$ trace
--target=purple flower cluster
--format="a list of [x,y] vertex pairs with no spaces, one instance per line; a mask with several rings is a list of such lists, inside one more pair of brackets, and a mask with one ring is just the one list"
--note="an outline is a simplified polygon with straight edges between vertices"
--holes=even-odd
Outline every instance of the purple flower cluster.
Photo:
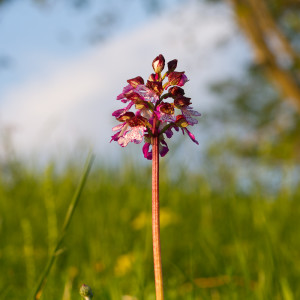
[[[152,137],[158,137],[159,141],[159,151],[161,156],[165,156],[169,149],[164,137],[171,138],[173,134],[173,129],[178,132],[180,128],[183,134],[186,132],[193,142],[198,143],[194,136],[186,127],[198,124],[198,120],[194,118],[202,115],[190,106],[191,102],[191,98],[184,97],[185,93],[182,87],[188,80],[184,72],[176,72],[177,60],[175,59],[167,63],[168,70],[162,76],[162,72],[165,66],[165,60],[161,54],[153,60],[152,66],[155,73],[151,74],[146,84],[141,76],[128,80],[128,85],[123,88],[123,92],[116,98],[127,105],[126,107],[115,111],[112,115],[121,123],[113,128],[112,130],[117,132],[112,137],[111,141],[117,141],[120,146],[125,147],[130,141],[139,144],[144,140],[145,143],[143,149],[144,157],[150,160],[152,159],[152,150],[150,150]],[[129,110],[134,106],[136,110],[135,113]],[[167,80],[164,84],[165,78]]]

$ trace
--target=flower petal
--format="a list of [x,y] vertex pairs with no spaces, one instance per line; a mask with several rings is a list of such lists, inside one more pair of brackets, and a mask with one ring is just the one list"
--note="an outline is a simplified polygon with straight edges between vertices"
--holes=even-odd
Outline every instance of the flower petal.
[[171,138],[173,135],[172,128],[168,128],[165,132],[165,133],[167,137],[167,138]]
[[152,151],[153,150],[149,151],[150,147],[151,144],[146,142],[144,145],[142,150],[145,158],[149,160],[152,160]]
[[117,118],[118,118],[125,113],[132,107],[134,103],[132,102],[131,102],[127,105],[128,106],[122,109],[119,109],[113,112],[112,115],[113,116]]
[[125,103],[128,102],[128,99],[125,98],[124,94],[128,93],[130,90],[134,89],[130,84],[128,85],[123,88],[123,92],[119,95],[118,95],[116,99],[119,100],[120,100]]
[[194,117],[194,116],[198,117],[202,114],[196,111],[191,109],[191,107],[183,107],[181,110],[182,113],[185,118],[189,124],[190,125],[194,126],[192,125],[198,124],[198,120],[192,117]]
[[158,113],[157,114],[158,119],[162,122],[174,122],[176,121],[176,117],[177,116],[168,114],[160,112]]
[[160,143],[159,148],[160,156],[163,157],[168,153],[169,149],[166,142],[163,140],[161,140]]
[[118,125],[112,128],[113,131],[115,131],[119,130],[125,126],[126,124],[126,122],[123,123]]
[[118,141],[119,137],[119,133],[121,132],[118,132],[112,136],[111,137],[111,141],[109,142],[114,141]]
[[119,138],[118,143],[123,147],[128,146],[126,145],[130,142],[133,142],[137,144],[141,143],[143,139],[145,129],[147,128],[143,126],[135,126],[137,127],[133,127],[125,133]]
[[199,143],[195,138],[195,137],[187,128],[183,128],[187,133],[193,142],[197,144],[198,146],[199,144]]
[[138,85],[135,90],[138,93],[143,97],[144,97],[145,101],[149,101],[153,103],[156,103],[159,99],[159,97],[155,92],[148,88],[144,85]]

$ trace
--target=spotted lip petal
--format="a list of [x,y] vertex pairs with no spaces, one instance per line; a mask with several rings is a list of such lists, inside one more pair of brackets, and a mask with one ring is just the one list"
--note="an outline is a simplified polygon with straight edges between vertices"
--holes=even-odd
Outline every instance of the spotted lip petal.
[[133,127],[129,130],[125,132],[123,136],[122,136],[118,139],[118,143],[123,147],[127,146],[129,142],[133,142],[136,144],[138,144],[142,142],[143,140],[144,132],[146,128],[142,126],[136,126],[138,127]]
[[159,101],[159,97],[155,92],[148,88],[144,85],[140,85],[135,89],[137,93],[144,97],[145,101],[148,101],[154,104]]
[[167,114],[165,113],[159,112],[157,113],[158,119],[162,122],[167,122],[174,123],[176,120],[176,116],[174,115]]
[[183,115],[187,121],[188,121],[189,125],[194,126],[192,125],[198,124],[198,120],[192,117],[198,117],[202,115],[198,112],[194,110],[193,111],[191,107],[186,107],[181,109]]
[[173,59],[175,60],[169,61],[167,65],[168,65],[168,72],[174,72],[177,66],[177,59]]

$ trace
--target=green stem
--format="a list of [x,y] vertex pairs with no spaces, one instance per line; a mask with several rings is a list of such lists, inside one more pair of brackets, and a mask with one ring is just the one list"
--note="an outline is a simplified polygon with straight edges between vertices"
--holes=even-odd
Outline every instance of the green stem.
[[163,291],[163,285],[162,270],[161,257],[160,234],[159,206],[159,138],[155,135],[152,139],[152,230],[153,248],[154,270],[155,280],[156,300],[164,300]]
[[36,300],[40,299],[42,292],[53,264],[56,258],[62,251],[60,248],[71,220],[85,184],[94,159],[94,155],[89,154],[85,166],[80,182],[74,194],[71,202],[68,208],[63,225],[62,229],[56,244],[47,264],[41,275],[37,284],[34,290],[33,296],[28,297],[30,300],[32,299]]

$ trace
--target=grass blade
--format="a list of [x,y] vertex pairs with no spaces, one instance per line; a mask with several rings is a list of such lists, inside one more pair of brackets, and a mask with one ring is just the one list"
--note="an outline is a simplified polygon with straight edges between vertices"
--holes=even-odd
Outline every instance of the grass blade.
[[71,221],[73,215],[86,182],[89,173],[94,159],[94,155],[90,153],[86,161],[85,167],[79,184],[74,194],[71,202],[68,208],[62,228],[61,232],[58,238],[56,245],[42,274],[41,275],[32,295],[27,299],[32,300],[30,299],[39,300],[42,294],[42,291],[45,285],[49,274],[55,260],[60,251],[59,250]]

